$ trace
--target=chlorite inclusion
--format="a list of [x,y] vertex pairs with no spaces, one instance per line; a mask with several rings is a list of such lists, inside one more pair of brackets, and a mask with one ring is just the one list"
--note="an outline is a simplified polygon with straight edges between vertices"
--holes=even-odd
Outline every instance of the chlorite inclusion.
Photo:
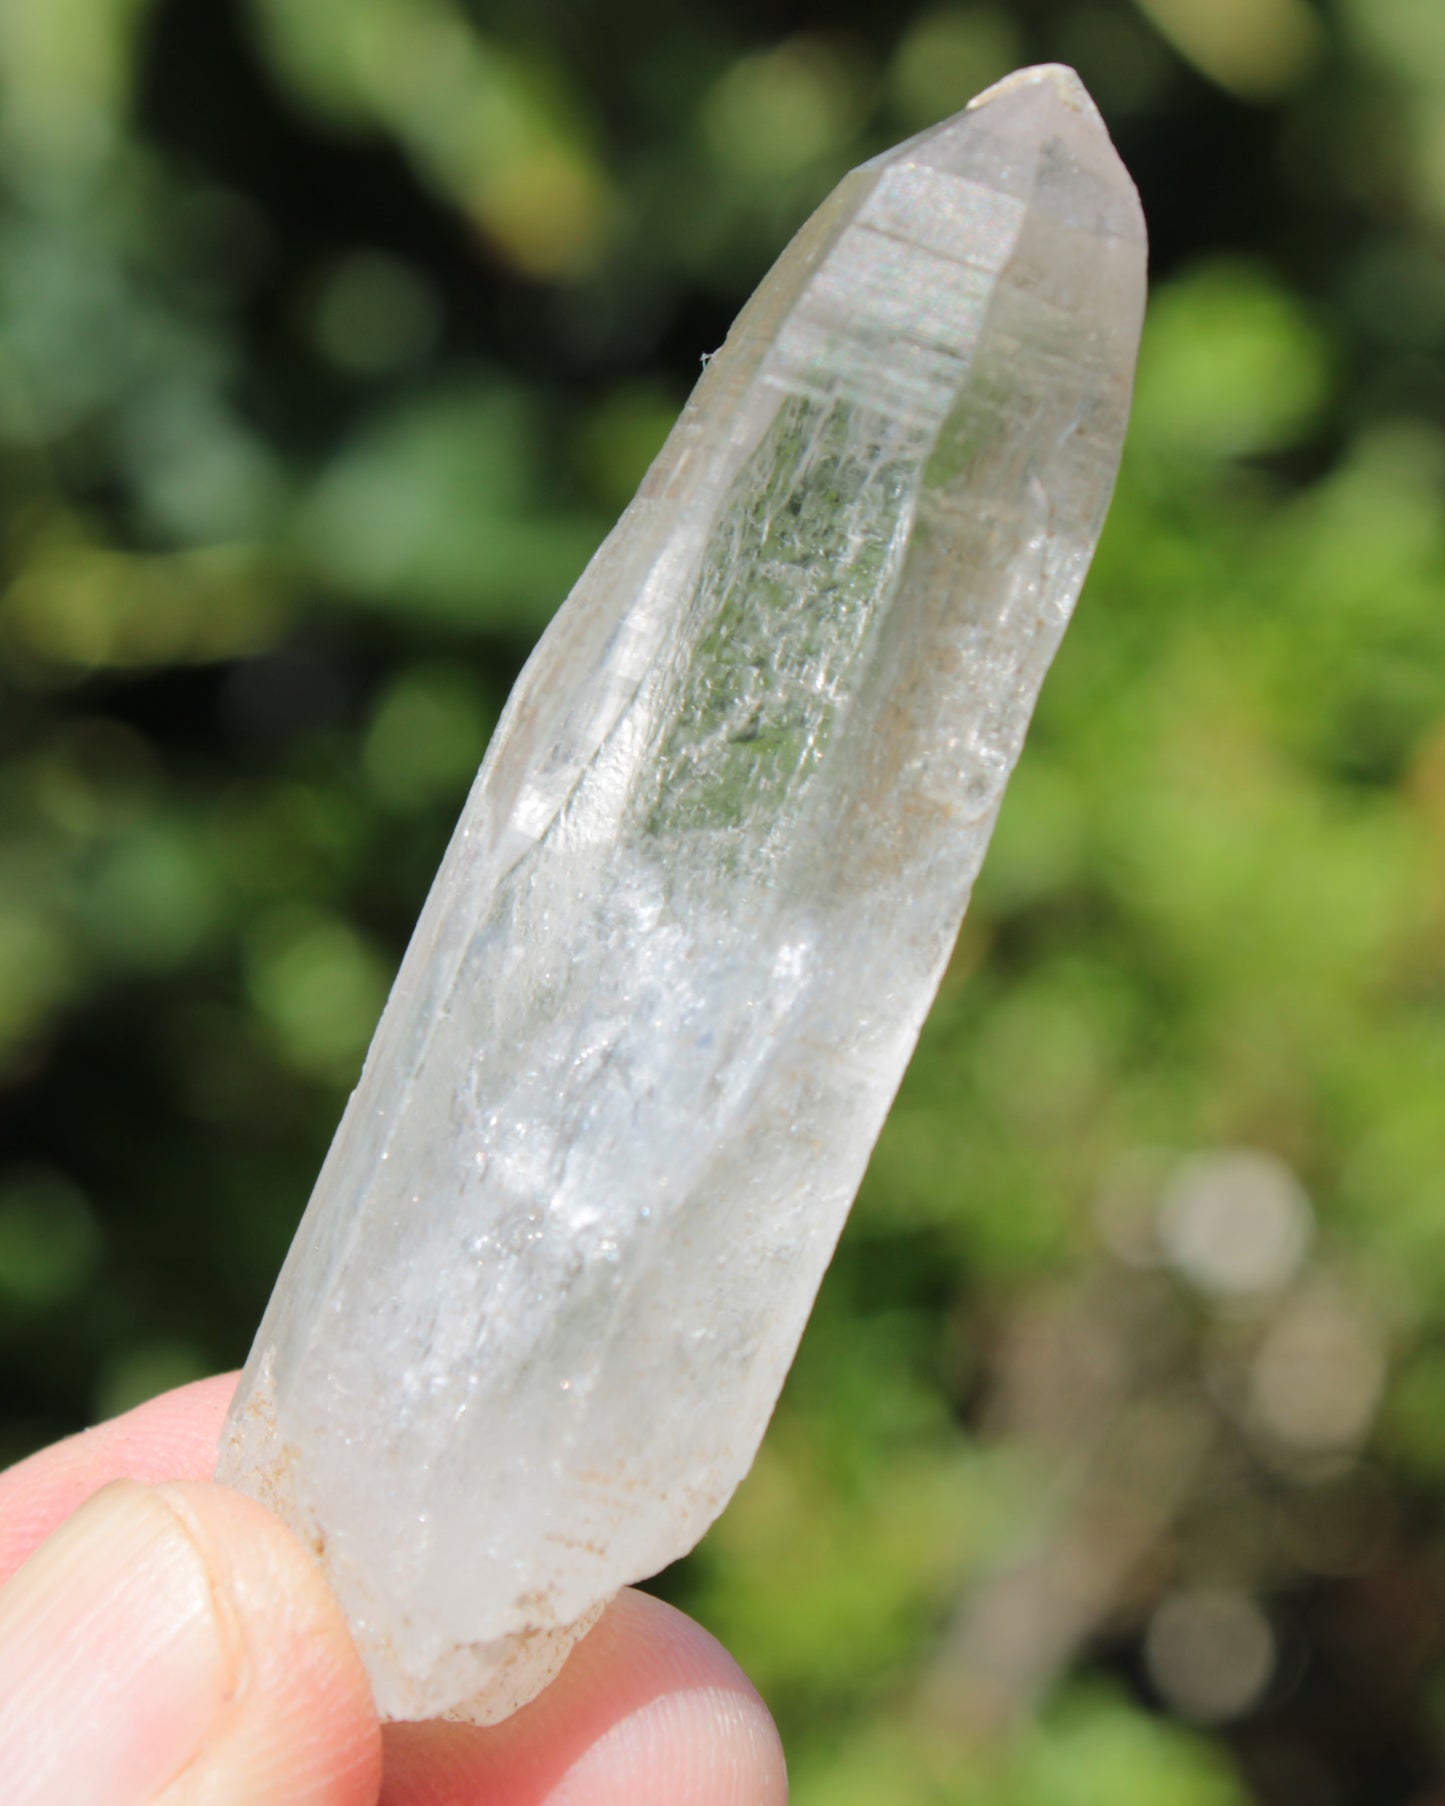
[[442,866],[260,1331],[227,1426],[219,1476],[273,1506],[319,1550],[389,1716],[502,1717],[541,1687],[611,1594],[688,1550],[721,1510],[754,1456],[843,1221],[943,970],[1044,673],[1075,601],[1106,510],[1124,433],[1144,295],[1146,242],[1136,193],[1073,72],[1052,65],[1011,76],[955,118],[852,172],[792,241],[711,361],[638,495],[577,585],[520,678]]

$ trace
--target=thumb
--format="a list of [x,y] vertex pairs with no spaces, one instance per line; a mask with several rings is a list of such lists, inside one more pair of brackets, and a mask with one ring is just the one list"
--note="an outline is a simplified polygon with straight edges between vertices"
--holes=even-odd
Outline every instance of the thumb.
[[217,1485],[193,1483],[148,1487],[119,1480],[92,1496],[0,1590],[0,1768],[12,1806],[275,1806],[372,1806],[379,1788],[380,1742],[367,1679],[338,1609],[311,1555],[283,1525],[257,1504]]

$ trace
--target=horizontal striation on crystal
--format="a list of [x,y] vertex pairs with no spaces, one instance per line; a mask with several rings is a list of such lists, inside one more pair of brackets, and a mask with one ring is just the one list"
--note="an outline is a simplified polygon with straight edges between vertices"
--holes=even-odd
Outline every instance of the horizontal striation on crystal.
[[320,1552],[389,1716],[501,1716],[538,1690],[611,1594],[691,1548],[752,1462],[823,1272],[944,967],[1043,676],[1079,590],[1102,523],[1122,446],[1144,296],[1145,235],[1134,191],[1078,78],[1050,66],[1010,77],[956,118],[851,173],[793,241],[714,356],[639,493],[553,623],[518,683],[444,861],[254,1347],[227,1430],[219,1476],[275,1506]]

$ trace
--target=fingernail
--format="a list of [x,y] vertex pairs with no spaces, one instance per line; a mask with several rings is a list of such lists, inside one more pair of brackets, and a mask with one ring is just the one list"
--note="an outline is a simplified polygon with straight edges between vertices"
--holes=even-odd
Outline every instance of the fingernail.
[[104,1801],[106,1806],[146,1806],[197,1756],[235,1689],[236,1657],[205,1564],[180,1518],[156,1492],[131,1481],[119,1481],[98,1492],[45,1543],[0,1591],[0,1769],[9,1806],[78,1806],[79,1802]]

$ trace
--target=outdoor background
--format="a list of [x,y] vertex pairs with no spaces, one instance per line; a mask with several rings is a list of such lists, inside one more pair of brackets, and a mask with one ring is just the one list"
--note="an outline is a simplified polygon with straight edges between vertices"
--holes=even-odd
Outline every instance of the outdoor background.
[[1445,5],[1429,0],[1048,0],[952,5],[805,0],[3,0],[0,33],[0,1437],[5,1459],[188,1377],[240,1362],[468,782],[527,647],[635,486],[708,351],[794,227],[848,165],[949,112],[1019,62],[1069,60],[1089,83],[1145,196],[1157,278],[1132,438],[1106,542],[1045,696],[964,935],[755,1471],[701,1552],[660,1584],[730,1642],[782,1721],[800,1806],[1232,1806],[1445,1800]]

